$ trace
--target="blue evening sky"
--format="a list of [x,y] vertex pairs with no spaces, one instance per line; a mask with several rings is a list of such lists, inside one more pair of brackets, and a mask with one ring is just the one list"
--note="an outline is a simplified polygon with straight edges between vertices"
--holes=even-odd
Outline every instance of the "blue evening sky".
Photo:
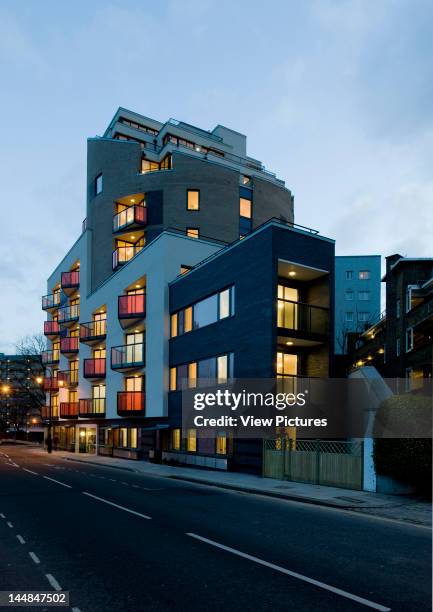
[[259,0],[88,1],[0,0],[1,132],[0,162],[2,238],[0,242],[0,351],[12,352],[18,338],[41,330],[44,314],[40,309],[40,296],[45,293],[47,276],[78,236],[85,213],[86,137],[101,134],[119,105],[164,121],[171,116],[211,130],[218,122],[248,135],[248,153],[262,160],[268,169],[275,171],[295,193],[295,221],[336,239],[337,254],[395,253],[411,256],[432,256],[433,152],[433,3],[416,0],[263,1]]

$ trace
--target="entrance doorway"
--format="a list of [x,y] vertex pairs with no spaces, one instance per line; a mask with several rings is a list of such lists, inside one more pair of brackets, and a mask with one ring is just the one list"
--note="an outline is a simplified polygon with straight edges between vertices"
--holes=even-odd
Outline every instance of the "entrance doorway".
[[81,453],[96,454],[96,428],[79,427],[79,452]]

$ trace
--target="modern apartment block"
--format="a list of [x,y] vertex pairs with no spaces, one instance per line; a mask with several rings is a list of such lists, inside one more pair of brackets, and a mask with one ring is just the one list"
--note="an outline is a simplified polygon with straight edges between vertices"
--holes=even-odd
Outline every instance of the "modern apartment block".
[[348,349],[348,339],[350,334],[363,332],[380,318],[381,309],[380,305],[381,281],[381,255],[368,255],[366,256],[337,256],[335,263],[335,350],[336,354],[346,354]]
[[182,380],[193,386],[203,377],[223,382],[234,377],[329,376],[329,355],[333,353],[334,242],[293,223],[293,197],[282,181],[246,154],[246,136],[219,125],[211,133],[178,121],[158,122],[119,108],[103,137],[88,140],[87,217],[80,237],[48,279],[47,292],[41,303],[48,316],[43,329],[50,345],[44,354],[46,401],[44,418],[53,424],[59,447],[73,451],[199,464],[222,469],[258,469],[261,453],[255,448],[236,447],[222,431],[211,441],[201,442],[196,431],[181,429],[179,403]]
[[374,365],[384,377],[410,379],[409,388],[417,384],[416,379],[432,378],[433,372],[433,258],[408,258],[395,254],[386,258],[386,274],[383,279],[386,284],[386,315],[362,334],[357,341],[352,356],[352,366]]

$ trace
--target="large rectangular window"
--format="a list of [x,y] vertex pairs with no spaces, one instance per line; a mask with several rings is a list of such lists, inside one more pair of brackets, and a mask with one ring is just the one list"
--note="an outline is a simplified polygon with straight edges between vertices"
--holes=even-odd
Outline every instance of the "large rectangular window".
[[233,378],[234,364],[234,357],[233,353],[226,354],[195,361],[170,368],[170,391],[192,388],[202,385],[222,384],[226,383]]
[[180,450],[181,448],[181,430],[178,428],[172,430],[172,450]]
[[194,190],[188,189],[187,192],[187,210],[192,211],[198,211],[200,208],[200,191],[198,190]]
[[171,336],[172,338],[190,331],[201,328],[233,315],[235,311],[234,300],[234,286],[231,286],[175,313],[171,315]]

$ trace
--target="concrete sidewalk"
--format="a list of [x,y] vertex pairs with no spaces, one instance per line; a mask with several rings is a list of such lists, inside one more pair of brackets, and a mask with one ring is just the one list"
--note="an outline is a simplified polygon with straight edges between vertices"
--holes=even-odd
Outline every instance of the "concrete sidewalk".
[[[120,469],[150,476],[164,477],[243,492],[263,495],[285,500],[294,501],[342,509],[428,527],[432,527],[432,506],[430,502],[407,496],[393,496],[326,486],[307,484],[259,477],[254,475],[230,472],[223,472],[155,464],[145,461],[132,461],[85,454],[79,455],[61,451],[52,453],[57,457],[61,457],[68,461],[81,462]],[[36,448],[30,452],[46,453]]]

